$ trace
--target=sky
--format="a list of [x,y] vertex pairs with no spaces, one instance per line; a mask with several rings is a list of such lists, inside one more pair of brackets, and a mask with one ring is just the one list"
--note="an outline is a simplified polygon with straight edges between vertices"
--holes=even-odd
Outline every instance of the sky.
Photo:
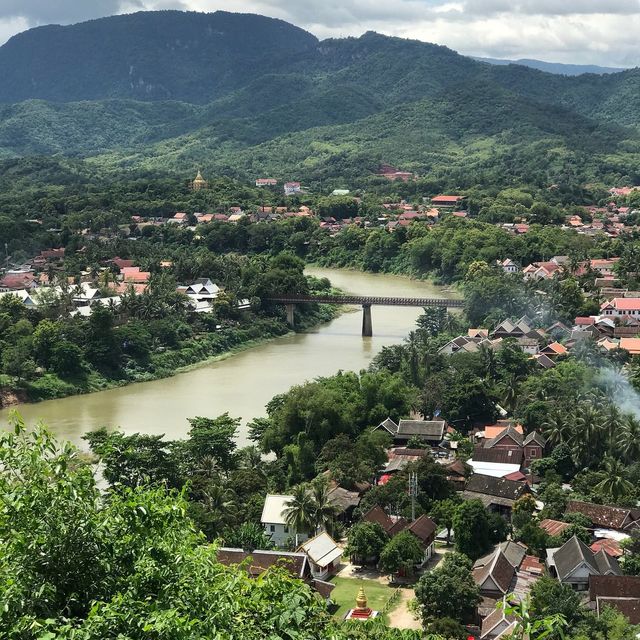
[[640,66],[640,0],[0,0],[0,44],[19,31],[43,24],[67,24],[118,13],[167,8],[203,11],[223,10],[255,13],[283,19],[308,30],[320,38],[357,36],[369,30],[445,45],[467,55],[514,59],[533,58],[555,62],[612,66]]

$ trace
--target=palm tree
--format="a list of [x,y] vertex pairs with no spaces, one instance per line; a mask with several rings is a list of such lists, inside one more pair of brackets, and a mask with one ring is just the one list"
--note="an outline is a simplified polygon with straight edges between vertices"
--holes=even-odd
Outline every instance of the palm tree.
[[625,477],[625,466],[619,461],[608,456],[604,459],[603,470],[606,476],[603,480],[594,487],[594,490],[611,495],[615,500],[631,490],[634,486]]
[[300,484],[293,488],[291,499],[286,503],[286,507],[283,513],[286,524],[295,531],[296,541],[296,548],[298,545],[298,533],[308,533],[312,531],[314,526],[314,501],[306,485]]
[[607,441],[607,450],[610,457],[618,446],[618,437],[623,427],[623,417],[621,412],[615,405],[610,404],[607,411],[605,429]]
[[206,523],[203,529],[210,539],[220,534],[225,527],[233,523],[235,519],[237,511],[236,495],[231,489],[223,487],[221,484],[216,484],[210,483],[202,493],[201,505],[206,514],[204,519]]
[[556,445],[567,442],[571,439],[572,431],[571,426],[567,420],[564,413],[556,410],[542,425],[543,433],[551,445]]
[[605,421],[603,416],[592,403],[580,407],[581,412],[576,419],[576,428],[573,435],[573,442],[576,452],[576,458],[588,465],[591,460],[600,455],[600,450],[603,438]]
[[512,415],[515,408],[518,397],[518,380],[516,375],[512,374],[508,379],[505,384],[504,403],[505,407]]
[[203,456],[199,461],[198,467],[195,473],[207,479],[211,480],[215,478],[219,475],[221,470],[217,460],[214,456]]
[[481,362],[485,373],[485,377],[490,380],[495,380],[497,376],[497,364],[494,350],[483,343],[479,348]]
[[620,434],[620,438],[618,443],[619,451],[628,464],[640,458],[640,422],[634,417],[630,415],[625,415],[622,420],[622,426]]
[[314,528],[316,533],[321,529],[330,529],[336,514],[336,508],[330,501],[327,483],[323,481],[315,481],[311,487],[311,492],[313,503],[313,520]]

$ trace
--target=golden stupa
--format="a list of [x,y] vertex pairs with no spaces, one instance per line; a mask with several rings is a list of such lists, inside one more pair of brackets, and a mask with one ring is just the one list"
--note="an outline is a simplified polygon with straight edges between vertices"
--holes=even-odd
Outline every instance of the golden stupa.
[[361,586],[358,592],[356,599],[356,610],[362,611],[364,610],[368,610],[367,599],[363,586]]
[[191,186],[194,191],[198,191],[199,190],[208,188],[208,184],[201,174],[200,170],[198,170],[196,178],[192,181]]

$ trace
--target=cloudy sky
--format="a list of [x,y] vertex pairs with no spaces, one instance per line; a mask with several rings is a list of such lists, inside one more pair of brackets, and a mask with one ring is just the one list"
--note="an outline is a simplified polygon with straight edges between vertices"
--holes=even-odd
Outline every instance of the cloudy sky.
[[65,24],[108,15],[145,9],[176,8],[203,11],[225,10],[258,13],[287,20],[310,31],[321,38],[359,35],[368,30],[443,44],[465,54],[516,59],[526,57],[560,62],[622,66],[640,66],[640,0],[0,0],[0,44],[16,33],[33,26],[52,23]]

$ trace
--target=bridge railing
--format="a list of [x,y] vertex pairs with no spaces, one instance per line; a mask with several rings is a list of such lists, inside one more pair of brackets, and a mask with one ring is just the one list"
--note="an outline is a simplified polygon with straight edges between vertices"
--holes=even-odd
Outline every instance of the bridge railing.
[[283,295],[264,298],[265,301],[280,304],[314,303],[335,304],[371,305],[392,306],[415,306],[426,307],[433,306],[455,308],[460,308],[464,306],[464,300],[459,299],[427,298],[398,297],[382,296],[329,295],[321,296],[293,295]]

